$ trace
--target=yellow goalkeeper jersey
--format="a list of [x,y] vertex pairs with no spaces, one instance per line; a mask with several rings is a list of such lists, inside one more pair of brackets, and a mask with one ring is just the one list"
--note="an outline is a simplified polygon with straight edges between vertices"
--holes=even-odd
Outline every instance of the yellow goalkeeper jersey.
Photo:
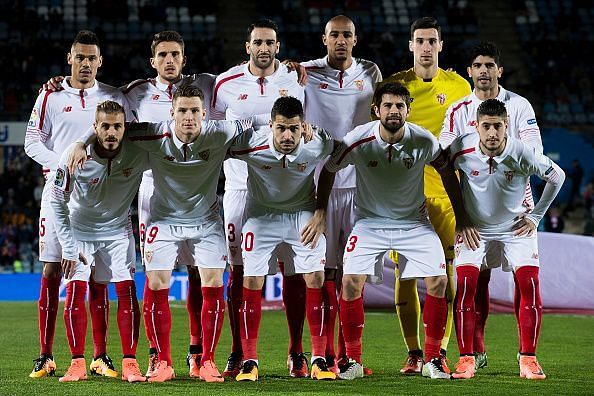
[[[406,120],[421,126],[429,130],[435,137],[439,138],[446,111],[451,104],[471,93],[471,86],[466,80],[454,71],[447,71],[439,68],[435,77],[430,80],[424,80],[416,75],[412,67],[408,70],[396,73],[383,80],[382,84],[389,82],[399,82],[407,87],[413,99],[409,116]],[[425,194],[428,198],[447,197],[446,193],[439,175],[433,167],[425,166]]]

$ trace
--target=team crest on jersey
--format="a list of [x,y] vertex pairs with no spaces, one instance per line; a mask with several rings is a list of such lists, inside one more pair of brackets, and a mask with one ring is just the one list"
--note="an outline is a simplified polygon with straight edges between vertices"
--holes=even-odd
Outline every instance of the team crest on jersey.
[[505,177],[508,182],[511,182],[515,174],[515,171],[504,171],[504,173]]
[[328,83],[320,83],[319,86],[320,89],[327,89],[329,85]]
[[411,157],[407,157],[403,159],[404,166],[408,169],[411,169],[414,163],[414,159]]
[[364,81],[362,80],[355,80],[354,83],[356,87],[359,91],[363,91],[364,85]]
[[127,168],[123,169],[122,174],[123,172],[124,177],[128,178],[132,173],[133,168]]
[[284,97],[288,96],[288,90],[286,89],[279,89],[279,95],[280,97]]
[[28,123],[28,126],[33,127],[35,126],[36,122],[38,119],[39,118],[36,109],[33,109]]
[[436,96],[437,100],[438,101],[440,105],[444,105],[446,101],[446,95],[447,94],[441,93]]
[[370,160],[367,165],[369,167],[377,167],[378,165],[378,161],[376,160]]
[[56,172],[56,174],[54,184],[59,187],[63,187],[65,181],[66,175],[64,170],[60,168],[58,168]]
[[299,171],[304,172],[306,170],[308,163],[309,162],[303,162],[305,163],[301,163],[297,164],[297,168]]
[[150,263],[152,261],[153,255],[153,251],[145,251],[145,257],[146,261]]
[[247,100],[248,96],[248,94],[239,94],[237,98],[237,100]]
[[210,154],[210,150],[208,149],[203,151],[202,151],[198,153],[198,155],[202,160],[207,161],[209,158]]
[[63,108],[63,112],[71,112],[72,110],[72,106],[66,106]]
[[156,101],[157,100],[161,97],[160,96],[159,94],[156,94],[152,95],[152,100]]

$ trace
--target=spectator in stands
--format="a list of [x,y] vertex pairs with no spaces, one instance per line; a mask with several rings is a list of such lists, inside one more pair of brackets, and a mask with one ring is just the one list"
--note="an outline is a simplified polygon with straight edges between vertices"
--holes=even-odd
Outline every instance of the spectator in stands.
[[545,231],[547,232],[562,233],[564,229],[564,221],[561,216],[560,211],[558,207],[551,207],[545,217]]
[[566,213],[574,209],[575,205],[576,198],[580,198],[580,188],[584,174],[583,169],[578,159],[574,159],[572,162],[571,168],[567,171],[568,177],[571,181],[570,192],[565,213]]

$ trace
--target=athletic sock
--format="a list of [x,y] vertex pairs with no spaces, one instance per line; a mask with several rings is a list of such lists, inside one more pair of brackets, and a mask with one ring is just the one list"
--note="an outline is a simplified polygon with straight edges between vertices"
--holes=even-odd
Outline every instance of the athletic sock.
[[209,360],[215,361],[215,352],[220,336],[224,320],[225,303],[224,298],[224,286],[218,287],[202,287],[203,303],[201,315],[203,338],[203,354],[201,364]]
[[75,356],[80,355],[84,355],[87,329],[87,313],[85,307],[85,302],[87,286],[87,282],[83,281],[75,280],[68,283],[66,289],[66,299],[64,307],[64,318],[68,343],[70,349],[71,355]]
[[289,276],[283,275],[283,289],[282,294],[288,326],[289,336],[290,336],[289,353],[299,353],[303,352],[302,341],[302,336],[306,313],[304,301],[306,292],[306,286],[302,274]]
[[542,320],[542,306],[539,285],[539,268],[534,266],[524,266],[515,271],[521,295],[519,307],[519,326],[521,329],[521,347],[520,352],[523,354],[535,354]]
[[197,345],[202,346],[202,332],[201,317],[203,298],[201,288],[201,280],[198,274],[192,274],[188,273],[188,290],[186,304],[189,319],[190,341],[190,345]]
[[397,315],[403,337],[409,351],[421,349],[420,345],[419,328],[419,324],[421,316],[421,308],[417,288],[417,284],[416,280],[409,280],[401,281],[397,272],[395,283],[395,299]]
[[171,313],[168,300],[169,289],[153,290],[149,288],[145,288],[144,304],[143,309],[144,321],[146,329],[154,343],[156,349],[159,356],[159,360],[167,362],[170,367],[172,363],[170,347],[170,334],[172,321],[171,317]]
[[514,281],[514,287],[515,285],[514,294],[514,312],[516,319],[517,328],[518,334],[518,341],[519,345],[518,350],[521,351],[522,349],[522,342],[521,344],[522,336],[522,330],[520,324],[520,301],[521,297],[518,280],[515,272],[513,273]]
[[55,331],[56,321],[59,303],[59,288],[61,281],[61,277],[46,278],[45,275],[41,277],[40,294],[38,302],[38,320],[39,328],[40,350],[40,354],[52,354]]
[[[149,354],[155,354],[157,353],[152,336],[153,333],[151,332],[149,328],[146,324],[146,317],[145,319],[145,333],[149,346]],[[145,305],[148,293],[150,289],[149,290],[148,283],[149,283],[148,278],[145,277],[144,287],[143,292],[143,307]]]
[[106,353],[107,334],[109,311],[109,302],[108,297],[107,284],[97,283],[92,280],[89,283],[89,308],[92,325],[92,334],[95,358]]
[[261,321],[262,295],[261,290],[253,290],[243,287],[243,301],[240,310],[240,333],[244,360],[258,360],[257,347],[260,323]]
[[239,313],[242,302],[243,280],[243,266],[234,265],[231,269],[229,276],[227,287],[227,295],[228,313],[232,339],[232,344],[231,351],[242,356],[242,343],[240,333],[240,317]]
[[474,351],[473,343],[475,332],[475,295],[477,287],[477,283],[479,276],[479,269],[473,266],[465,265],[456,268],[457,276],[457,292],[455,302],[455,321],[456,333],[460,355],[471,355]]
[[423,316],[423,321],[425,329],[425,355],[427,361],[440,357],[440,347],[442,338],[444,334],[447,317],[447,303],[445,297],[436,297],[429,294],[426,294]]
[[360,363],[361,363],[362,349],[362,336],[364,324],[364,318],[363,297],[358,297],[360,298],[351,301],[347,301],[341,298],[340,305],[340,321],[342,328],[345,341],[346,351],[346,355],[350,358]]
[[483,353],[485,352],[485,345],[484,341],[485,337],[485,330],[490,308],[490,296],[489,291],[490,271],[481,271],[478,279],[478,283],[475,298],[475,325],[473,346],[474,352]]
[[338,301],[336,293],[336,285],[334,280],[326,280],[322,289],[324,305],[324,323],[326,330],[326,338],[325,357],[336,357],[334,345],[334,335],[338,310]]
[[321,288],[308,288],[306,290],[306,314],[309,326],[311,339],[311,349],[312,357],[324,357],[325,355],[327,338],[326,334],[325,319],[325,309],[323,299],[323,292]]
[[117,319],[123,355],[136,355],[136,350],[139,336],[140,314],[139,306],[136,294],[136,289],[134,281],[130,280],[115,283],[116,292],[118,300],[117,315]]
[[447,316],[445,330],[444,335],[441,342],[441,352],[445,357],[445,351],[447,350],[452,331],[454,320],[454,301],[456,292],[454,274],[455,271],[452,259],[446,259],[446,267],[447,283],[445,296],[447,305]]

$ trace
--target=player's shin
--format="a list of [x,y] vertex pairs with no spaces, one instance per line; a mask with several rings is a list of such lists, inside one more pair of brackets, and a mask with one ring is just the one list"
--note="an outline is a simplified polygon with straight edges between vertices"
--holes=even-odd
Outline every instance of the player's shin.
[[455,307],[454,317],[458,344],[460,355],[472,355],[474,351],[473,345],[475,321],[475,296],[477,287],[477,283],[479,275],[479,269],[471,265],[465,265],[456,267],[457,277],[457,290],[454,307]]
[[519,267],[515,272],[517,281],[521,296],[519,307],[519,326],[521,330],[521,346],[520,353],[524,355],[535,355],[542,319],[542,307],[539,284],[539,268],[534,266]]
[[489,284],[490,278],[490,270],[485,270],[480,272],[478,280],[477,290],[475,296],[475,326],[473,348],[474,346],[474,352],[479,353],[485,353],[485,345],[484,341],[485,335],[485,328],[487,320],[489,314],[490,304]]
[[139,306],[136,294],[136,289],[134,281],[130,280],[115,283],[115,286],[118,299],[117,319],[121,342],[122,351],[124,358],[131,358],[135,357],[139,334],[140,314]]
[[202,333],[201,316],[203,300],[200,277],[197,271],[188,268],[188,291],[186,305],[189,319],[190,341],[190,353],[198,354],[202,354]]
[[242,354],[242,348],[240,332],[240,314],[239,314],[242,301],[243,281],[243,266],[239,265],[234,265],[231,269],[227,287],[227,298],[229,322],[230,323],[232,339],[232,347],[231,351],[240,355]]
[[69,348],[73,359],[83,357],[85,348],[87,328],[87,313],[85,307],[85,301],[87,286],[87,282],[78,280],[73,280],[68,283],[66,289],[66,300],[64,306],[64,319]]
[[38,315],[40,346],[40,355],[45,354],[52,354],[53,343],[59,302],[59,288],[61,281],[61,276],[48,277],[44,276],[41,278],[40,293],[38,304]]
[[167,366],[171,366],[170,340],[171,320],[171,313],[168,300],[169,289],[153,290],[146,288],[145,292],[143,312],[145,325],[149,332],[159,356],[159,360],[167,362]]
[[336,285],[334,280],[325,280],[322,291],[323,295],[324,308],[324,324],[326,331],[326,342],[325,355],[326,357],[335,358],[336,356],[334,345],[334,335],[338,310],[338,301],[336,293]]
[[254,290],[243,287],[243,301],[240,310],[240,331],[244,360],[253,360],[257,361],[257,347],[259,328],[261,319],[262,301],[262,292],[260,289]]
[[340,320],[345,341],[347,356],[361,364],[362,348],[362,336],[364,324],[364,318],[363,299],[362,297],[349,301],[345,300],[343,296],[340,302]]
[[447,317],[447,305],[445,297],[437,297],[427,293],[424,306],[423,319],[425,330],[425,350],[426,362],[440,357],[440,345],[444,334]]
[[210,287],[202,286],[203,302],[201,316],[203,340],[203,354],[201,364],[203,365],[208,361],[214,361],[216,348],[221,332],[224,320],[225,303],[224,298],[224,290],[223,286],[215,287]]
[[326,342],[325,311],[321,288],[314,288],[308,287],[306,291],[306,313],[310,331],[312,351],[312,361],[318,358],[325,358]]
[[305,282],[302,275],[298,274],[290,276],[283,275],[283,289],[282,293],[290,338],[290,342],[288,350],[289,354],[294,353],[300,353],[303,351],[302,342],[302,336],[306,313],[303,301],[305,300],[306,288]]
[[98,283],[93,280],[89,281],[89,308],[92,325],[92,332],[95,358],[106,353],[107,334],[109,313],[109,304],[107,288],[107,284]]

